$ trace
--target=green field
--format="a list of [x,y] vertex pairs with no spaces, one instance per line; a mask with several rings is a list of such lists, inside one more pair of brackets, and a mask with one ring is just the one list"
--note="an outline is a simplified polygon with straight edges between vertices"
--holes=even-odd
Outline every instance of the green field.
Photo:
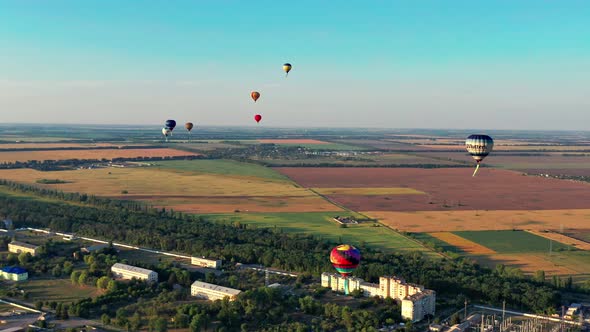
[[24,281],[18,284],[20,288],[29,293],[30,297],[34,299],[43,299],[43,301],[47,301],[70,302],[99,295],[99,292],[96,287],[86,286],[82,287],[73,285],[69,279],[36,279],[32,280]]
[[268,179],[283,180],[288,181],[288,179],[279,173],[270,168],[250,163],[239,162],[230,160],[175,160],[173,161],[160,161],[155,163],[155,167],[166,169],[174,169],[184,171],[190,171],[226,175],[250,176]]
[[352,225],[346,228],[341,228],[339,224],[331,220],[336,215],[351,215],[351,213],[341,212],[328,213],[320,212],[309,212],[305,213],[249,213],[227,214],[203,215],[205,219],[216,221],[237,222],[264,227],[275,227],[291,233],[303,233],[338,242],[345,242],[357,245],[364,241],[368,246],[380,248],[391,251],[422,251],[436,257],[437,255],[415,241],[404,236],[384,226],[377,227],[373,227],[371,223]]
[[[550,247],[550,240],[524,231],[518,231],[505,230],[501,231],[457,231],[452,233],[489,248],[499,253],[523,253],[548,252]],[[553,251],[568,250],[573,250],[573,247],[553,241],[552,246]]]
[[341,143],[314,144],[289,143],[281,143],[276,145],[291,146],[297,146],[305,148],[309,150],[314,150],[337,151],[358,151],[367,150],[366,148],[357,146],[341,144]]
[[449,244],[435,237],[434,237],[427,233],[412,233],[412,237],[430,247],[432,245],[441,248],[447,252],[451,252],[459,254],[464,254],[464,252],[456,247]]

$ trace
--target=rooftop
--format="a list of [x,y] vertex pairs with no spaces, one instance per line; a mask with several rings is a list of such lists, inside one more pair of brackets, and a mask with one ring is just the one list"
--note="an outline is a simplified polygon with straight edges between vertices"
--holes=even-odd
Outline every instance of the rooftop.
[[9,244],[12,245],[14,245],[31,249],[36,249],[40,246],[38,246],[31,244],[23,242],[17,241],[13,241]]
[[129,265],[120,263],[115,263],[112,267],[112,268],[116,268],[132,272],[147,274],[154,272],[154,271],[147,269],[142,268]]
[[240,293],[242,291],[235,289],[229,288],[217,285],[199,281],[196,281],[191,285],[197,287],[211,290],[223,293],[230,295],[236,295]]
[[1,270],[2,272],[14,274],[22,274],[28,272],[24,269],[19,267],[15,267],[7,266],[8,267],[3,267]]

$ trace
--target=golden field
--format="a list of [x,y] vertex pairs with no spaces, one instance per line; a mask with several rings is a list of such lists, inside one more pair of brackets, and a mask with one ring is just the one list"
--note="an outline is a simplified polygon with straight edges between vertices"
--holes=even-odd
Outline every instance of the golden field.
[[100,160],[103,159],[111,160],[115,158],[161,157],[194,156],[195,153],[166,148],[158,148],[156,149],[100,149],[78,150],[57,150],[35,151],[10,151],[0,152],[0,163],[4,163],[25,162],[33,160],[39,161],[50,160],[62,160],[77,159],[81,160],[96,159]]

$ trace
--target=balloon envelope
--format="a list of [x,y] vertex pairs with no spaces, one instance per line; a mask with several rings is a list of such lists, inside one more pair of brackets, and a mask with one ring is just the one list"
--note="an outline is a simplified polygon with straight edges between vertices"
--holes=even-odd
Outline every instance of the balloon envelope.
[[168,137],[170,133],[170,129],[166,128],[162,128],[162,134],[167,137],[167,135]]
[[466,140],[465,145],[467,152],[479,163],[492,151],[494,144],[493,140],[490,136],[478,134],[474,135],[470,135]]
[[193,123],[189,122],[188,121],[185,125],[185,128],[190,132],[193,128],[194,127]]
[[167,120],[165,124],[166,128],[170,129],[172,131],[176,126],[176,121],[174,120]]
[[358,266],[361,258],[360,251],[352,245],[343,244],[333,248],[330,254],[330,260],[335,269],[343,276],[347,276],[353,272]]
[[254,116],[255,121],[258,123],[261,121],[262,117],[262,116],[258,114]]
[[288,74],[292,68],[292,65],[289,63],[285,63],[283,66],[283,70]]
[[255,102],[259,99],[260,95],[260,93],[256,91],[252,91],[254,92],[251,92],[251,97]]

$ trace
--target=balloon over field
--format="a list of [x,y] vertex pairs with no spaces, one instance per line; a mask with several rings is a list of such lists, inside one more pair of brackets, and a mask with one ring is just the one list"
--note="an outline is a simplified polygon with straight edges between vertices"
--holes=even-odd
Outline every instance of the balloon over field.
[[168,128],[162,128],[162,134],[165,136],[166,140],[167,141],[168,141],[168,137],[171,133],[171,130]]
[[345,278],[344,284],[345,294],[348,294],[348,281],[347,277],[357,268],[360,263],[361,256],[359,250],[353,246],[348,244],[344,244],[333,248],[330,254],[330,260],[335,269]]
[[254,92],[251,92],[251,98],[256,102],[260,97],[260,93],[256,91],[252,91]]
[[258,114],[257,113],[254,117],[255,121],[258,123],[262,120],[262,116]]
[[283,65],[283,69],[286,73],[286,76],[288,76],[288,74],[292,68],[292,65],[290,63],[286,63]]
[[471,156],[476,160],[477,164],[476,168],[473,174],[474,177],[479,168],[480,163],[493,149],[494,143],[492,137],[485,135],[477,134],[475,135],[470,135],[466,140],[465,145],[466,149]]
[[185,124],[185,128],[190,132],[193,128],[194,126],[192,122],[188,122]]
[[174,129],[176,126],[176,121],[174,120],[167,120],[165,124],[165,127],[169,129],[170,129],[170,131],[174,130]]

